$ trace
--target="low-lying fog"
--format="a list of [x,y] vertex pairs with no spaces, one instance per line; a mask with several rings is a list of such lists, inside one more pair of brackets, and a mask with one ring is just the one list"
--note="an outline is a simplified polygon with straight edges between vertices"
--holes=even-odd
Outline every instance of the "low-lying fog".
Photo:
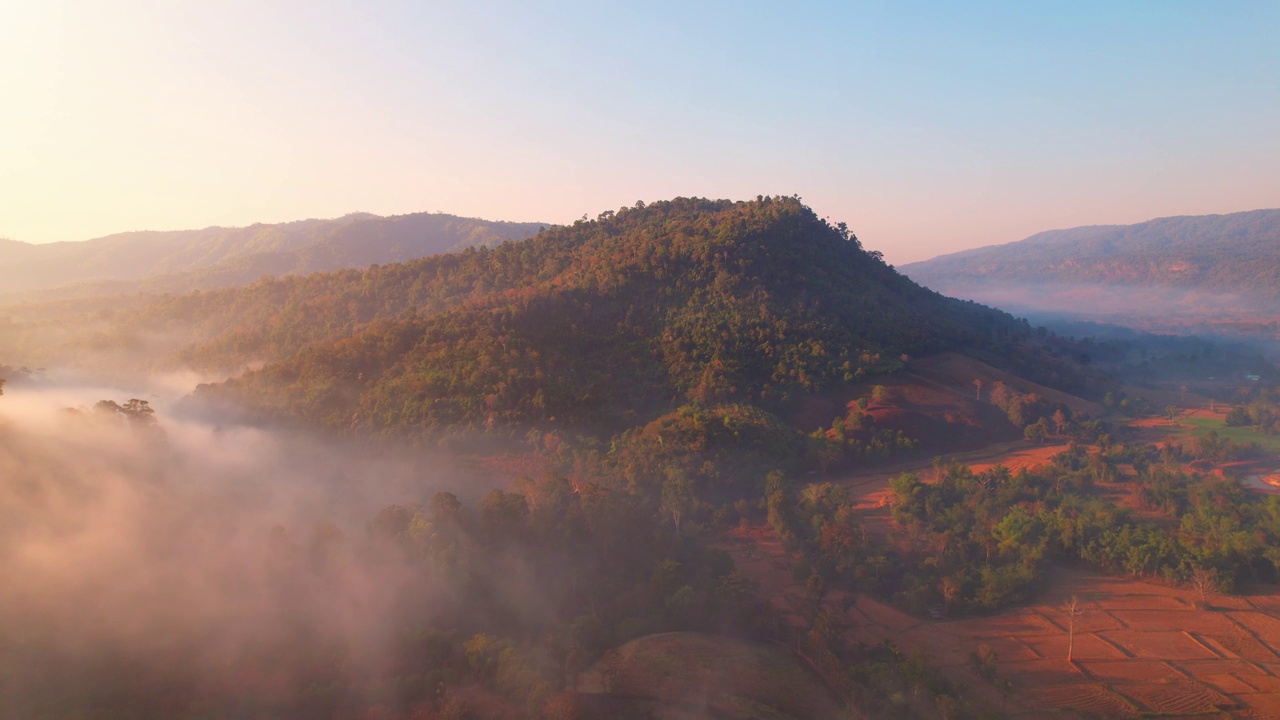
[[[337,643],[357,657],[375,657],[381,637],[394,626],[400,602],[427,603],[440,592],[420,573],[404,572],[390,556],[362,554],[366,523],[387,504],[425,503],[440,489],[454,490],[466,501],[482,491],[438,451],[326,441],[293,432],[222,423],[198,410],[175,411],[185,381],[169,377],[122,389],[53,381],[7,385],[0,399],[0,663],[0,717],[15,717],[31,696],[75,695],[76,669],[108,657],[144,665],[180,664],[183,672],[199,677],[203,668],[225,668],[247,653],[268,648]],[[92,411],[101,399],[123,404],[132,397],[147,400],[156,411],[157,426],[129,421],[123,414]]]
[[1143,318],[1184,321],[1189,318],[1200,320],[1227,315],[1255,316],[1280,313],[1280,308],[1260,299],[1229,293],[1218,293],[1167,286],[1090,285],[1055,283],[1013,283],[994,280],[980,284],[940,284],[937,289],[947,295],[973,300],[1017,313],[1034,312],[1051,313],[1074,318],[1113,322],[1129,318]]

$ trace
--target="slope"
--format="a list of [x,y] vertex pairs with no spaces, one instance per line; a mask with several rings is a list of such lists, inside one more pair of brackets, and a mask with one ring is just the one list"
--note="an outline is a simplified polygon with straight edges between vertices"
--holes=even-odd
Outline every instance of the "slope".
[[1264,316],[1280,307],[1280,210],[1260,210],[1236,214],[1163,218],[1129,226],[1095,226],[1045,232],[1014,243],[966,251],[907,265],[902,270],[915,280],[948,293],[1021,311],[1063,311],[1077,316],[1141,322],[1142,318],[1207,319]]
[[354,214],[331,220],[307,220],[278,224],[258,224],[242,228],[210,228],[188,231],[123,233],[86,241],[34,245],[12,241],[0,242],[0,284],[8,294],[62,288],[54,297],[81,297],[137,289],[153,292],[176,292],[244,284],[266,275],[298,274],[401,261],[476,246],[485,246],[527,237],[541,229],[537,223],[494,222],[442,214],[420,213],[393,217]]
[[217,386],[205,386],[201,395],[234,400],[270,416],[319,419],[332,428],[359,428],[380,432],[419,432],[436,428],[487,428],[550,424],[618,430],[634,426],[691,401],[708,406],[741,403],[777,410],[805,396],[832,391],[900,368],[902,356],[962,347],[996,348],[1027,327],[1002,312],[942,297],[897,274],[841,227],[831,227],[795,198],[760,198],[755,203],[682,199],[602,214],[594,221],[551,229],[528,241],[481,252],[465,299],[434,311],[369,325],[333,344],[313,344],[293,356]]

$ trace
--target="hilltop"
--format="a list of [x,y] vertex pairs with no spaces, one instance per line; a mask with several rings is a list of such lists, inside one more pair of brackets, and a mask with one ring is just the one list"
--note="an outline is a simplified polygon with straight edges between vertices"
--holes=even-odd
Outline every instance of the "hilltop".
[[[322,417],[335,426],[361,425],[376,429],[425,426],[489,427],[543,421],[630,422],[683,403],[757,403],[770,407],[897,368],[900,356],[989,343],[1015,329],[1014,319],[984,308],[944,298],[897,274],[844,229],[830,226],[793,198],[763,198],[753,203],[683,199],[605,213],[595,220],[549,230],[528,241],[480,252],[468,282],[472,291],[466,300],[438,311],[364,329],[332,345],[316,347],[227,383],[218,392],[289,417]],[[424,279],[441,284],[459,280],[438,274]]]
[[537,223],[496,222],[436,213],[421,213],[387,217],[358,213],[335,219],[254,225],[238,228],[211,227],[199,230],[126,232],[84,241],[35,244],[0,239],[0,285],[11,300],[19,293],[57,289],[55,293],[43,293],[46,298],[82,297],[139,290],[147,292],[178,292],[247,284],[265,276],[301,274],[401,261],[529,237],[543,227]]
[[1142,320],[1178,321],[1266,316],[1280,307],[1280,208],[1222,215],[1171,217],[1126,226],[1094,226],[1044,232],[1013,243],[970,250],[907,265],[901,270],[913,279],[947,293],[1024,311],[1059,312],[1084,317],[1128,320],[1140,325]]
[[1040,417],[1021,414],[1011,427],[1000,409],[968,409],[971,378],[949,381],[946,391],[895,389],[864,410],[846,411],[852,401],[871,398],[876,387],[912,385],[911,360],[952,350],[973,355],[994,368],[1075,395],[1101,395],[1099,381],[1075,362],[1080,351],[998,310],[941,296],[897,273],[842,225],[828,224],[795,198],[761,198],[748,202],[683,198],[601,213],[596,219],[547,229],[527,240],[376,267],[261,280],[245,287],[139,299],[133,307],[97,308],[69,303],[59,311],[0,323],[0,340],[12,365],[74,366],[94,374],[191,369],[226,381],[202,386],[197,397],[247,410],[251,417],[347,432],[421,436],[443,432],[571,431],[606,438],[627,433],[652,456],[673,431],[719,443],[706,421],[736,428],[725,441],[731,446],[750,436],[776,456],[796,457],[802,435],[832,425],[824,452],[881,458],[938,443],[967,445],[1005,436]]

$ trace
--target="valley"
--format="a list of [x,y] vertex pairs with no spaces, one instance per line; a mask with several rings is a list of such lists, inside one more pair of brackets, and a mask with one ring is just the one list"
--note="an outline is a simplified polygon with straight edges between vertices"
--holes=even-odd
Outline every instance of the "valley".
[[[0,535],[12,572],[31,579],[0,599],[0,629],[16,640],[0,658],[19,715],[100,706],[151,716],[242,707],[280,717],[501,718],[1039,717],[1054,710],[1084,717],[1168,713],[1261,717],[1274,708],[1265,638],[1277,573],[1280,501],[1261,480],[1275,470],[1276,368],[1251,346],[1137,334],[1072,336],[920,287],[793,197],[738,202],[684,198],[612,211],[517,242],[374,267],[259,280],[247,285],[156,298],[143,294],[105,309],[88,300],[23,304],[0,330],[9,392],[0,462],[47,471],[6,476],[8,535]],[[70,609],[98,593],[101,608],[144,607],[135,626],[86,626]],[[1080,597],[1071,664],[1060,658],[1063,597]],[[740,668],[726,674],[679,668],[687,656]],[[103,694],[119,667],[135,668],[123,691]],[[1231,626],[1264,638],[1256,649],[1219,630]],[[160,612],[170,638],[159,645],[145,631]],[[126,582],[103,596],[104,571]],[[54,588],[66,601],[45,608],[39,599]],[[151,595],[174,602],[167,615],[150,606]]]
[[1246,3],[748,3],[194,2],[8,2],[0,28],[0,720],[1280,720],[1280,56],[1280,4]]

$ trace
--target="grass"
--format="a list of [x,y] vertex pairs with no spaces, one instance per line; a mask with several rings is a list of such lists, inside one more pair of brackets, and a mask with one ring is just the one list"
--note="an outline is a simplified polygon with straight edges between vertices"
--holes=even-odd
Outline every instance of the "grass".
[[1193,428],[1190,434],[1195,437],[1201,437],[1207,435],[1211,431],[1217,431],[1219,438],[1242,444],[1257,443],[1262,450],[1274,453],[1280,453],[1280,436],[1273,436],[1260,433],[1249,427],[1229,427],[1221,420],[1213,418],[1181,418],[1177,421],[1182,425]]

